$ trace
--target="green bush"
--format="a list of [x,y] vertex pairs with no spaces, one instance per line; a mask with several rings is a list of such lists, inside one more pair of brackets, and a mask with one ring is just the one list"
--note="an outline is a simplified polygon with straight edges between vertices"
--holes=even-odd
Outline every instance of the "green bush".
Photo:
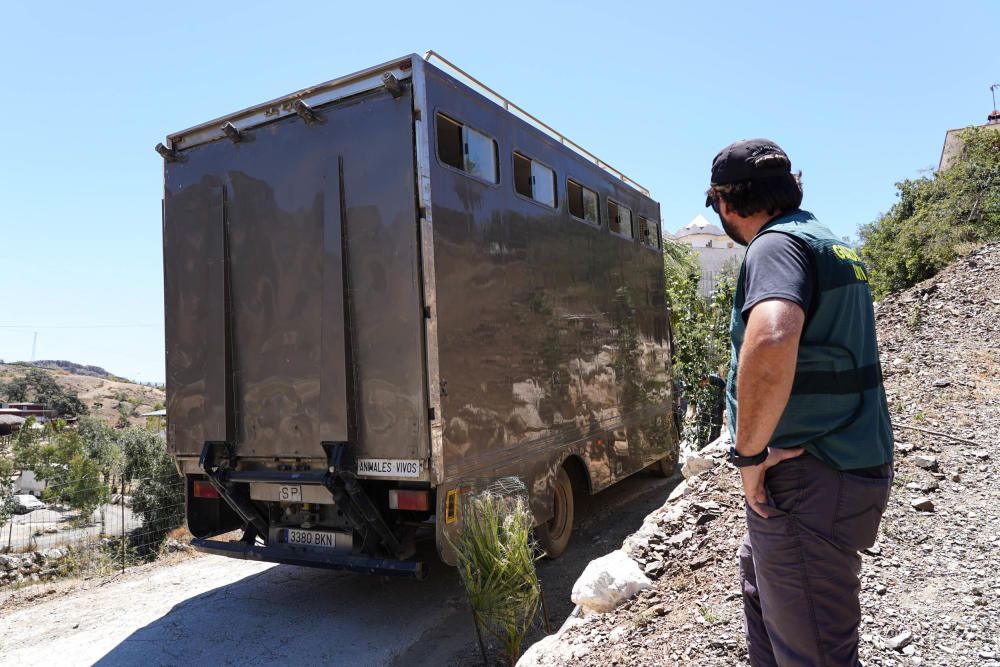
[[1000,240],[1000,130],[969,128],[961,134],[962,148],[950,167],[931,176],[897,182],[898,201],[889,211],[860,229],[861,255],[867,266],[873,294],[879,299],[889,292],[907,288],[934,275],[964,252],[986,242]]
[[710,416],[718,389],[708,384],[707,379],[711,374],[725,375],[730,355],[729,328],[737,270],[736,259],[726,264],[708,298],[704,297],[700,289],[701,271],[695,251],[679,243],[667,242],[664,246],[664,272],[673,338],[673,375],[690,404],[694,405],[694,419],[682,419],[682,438],[699,448],[707,443],[711,428]]

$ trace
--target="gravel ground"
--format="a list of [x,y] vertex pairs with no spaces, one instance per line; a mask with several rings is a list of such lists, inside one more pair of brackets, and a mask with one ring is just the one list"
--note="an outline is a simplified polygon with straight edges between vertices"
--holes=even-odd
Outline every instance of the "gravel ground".
[[[437,561],[431,542],[420,546],[432,571],[427,580],[420,582],[179,552],[115,576],[47,582],[28,586],[0,588],[0,666],[99,665],[110,667],[140,665],[279,665],[300,664],[361,666],[372,665],[442,665],[466,667],[482,665],[469,607],[455,570]],[[576,528],[569,550],[558,560],[540,562],[538,568],[552,623],[558,627],[572,610],[570,588],[585,566],[633,532],[679,481],[639,473],[593,496],[579,499]],[[545,635],[540,621],[531,641]]]
[[[877,545],[863,554],[861,656],[866,665],[1000,666],[1000,451],[1000,319],[1000,246],[993,244],[968,255],[932,279],[884,300],[877,308],[882,366],[896,434],[896,481]],[[736,470],[724,463],[724,443],[701,453],[706,470],[690,478],[664,506],[650,514],[640,531],[626,540],[622,548],[643,566],[655,585],[612,613],[588,615],[571,624],[540,660],[540,664],[615,665],[679,664],[724,666],[746,664],[736,553],[746,526]]]

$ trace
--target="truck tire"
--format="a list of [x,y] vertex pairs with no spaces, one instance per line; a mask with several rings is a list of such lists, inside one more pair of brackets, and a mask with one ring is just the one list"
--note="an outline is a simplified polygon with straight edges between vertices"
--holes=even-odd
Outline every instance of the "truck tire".
[[670,434],[670,447],[667,453],[664,457],[650,465],[647,468],[654,476],[664,478],[672,477],[677,471],[679,463],[679,451],[681,427],[679,419],[679,413],[676,410],[672,416],[674,429],[672,434]]
[[676,454],[671,454],[659,460],[648,466],[648,469],[655,477],[666,478],[672,477],[677,471],[679,461]]
[[572,533],[574,516],[574,503],[572,483],[564,467],[560,468],[557,475],[553,491],[553,517],[547,522],[537,527],[536,534],[540,546],[545,553],[546,557],[552,559],[558,558],[565,550],[568,544]]

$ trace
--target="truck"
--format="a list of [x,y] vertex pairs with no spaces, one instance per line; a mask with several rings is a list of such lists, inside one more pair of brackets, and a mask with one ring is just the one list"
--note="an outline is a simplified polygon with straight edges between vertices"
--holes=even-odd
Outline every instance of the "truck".
[[430,559],[415,557],[417,542],[433,538],[441,561],[454,565],[465,497],[487,480],[516,476],[526,487],[538,541],[550,558],[565,551],[573,528],[574,496],[593,494],[645,468],[665,477],[674,473],[678,456],[659,206],[646,189],[434,52],[399,58],[172,134],[155,147],[164,161],[163,238],[168,449],[185,481],[186,519],[196,550],[240,558],[421,578]]

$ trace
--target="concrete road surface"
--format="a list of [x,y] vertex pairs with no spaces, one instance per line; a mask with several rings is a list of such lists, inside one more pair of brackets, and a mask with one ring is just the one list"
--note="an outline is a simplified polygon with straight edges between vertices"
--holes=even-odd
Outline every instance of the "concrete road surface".
[[[45,598],[13,610],[0,608],[0,665],[296,665],[480,665],[470,613],[455,570],[431,560],[430,577],[423,581],[371,577],[355,574],[200,556],[172,565],[139,568],[106,583]],[[644,516],[662,503],[677,479],[661,480],[642,473],[579,504],[577,527],[569,550],[560,560],[541,562],[539,569],[553,627],[557,628],[573,608],[569,598],[572,583],[590,560],[618,547],[622,539],[639,527]]]

